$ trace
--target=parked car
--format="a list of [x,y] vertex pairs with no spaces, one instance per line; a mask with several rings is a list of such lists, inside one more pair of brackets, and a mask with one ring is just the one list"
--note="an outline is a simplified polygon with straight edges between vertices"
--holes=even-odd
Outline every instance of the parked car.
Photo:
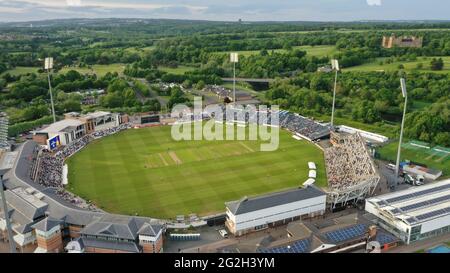
[[412,185],[415,185],[415,180],[411,175],[407,174],[405,174],[404,179],[405,183]]
[[228,238],[228,233],[225,229],[221,229],[220,231],[219,229],[219,234],[224,238]]
[[395,171],[396,166],[393,164],[387,164],[386,167],[391,170]]
[[419,186],[425,184],[425,179],[423,175],[417,175],[416,178],[416,184]]

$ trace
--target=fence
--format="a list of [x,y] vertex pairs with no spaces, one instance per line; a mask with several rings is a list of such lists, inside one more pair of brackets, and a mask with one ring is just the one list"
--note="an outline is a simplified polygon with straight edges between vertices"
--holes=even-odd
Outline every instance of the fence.
[[175,234],[173,233],[169,235],[170,240],[177,241],[191,241],[200,240],[200,235],[199,233],[185,234]]

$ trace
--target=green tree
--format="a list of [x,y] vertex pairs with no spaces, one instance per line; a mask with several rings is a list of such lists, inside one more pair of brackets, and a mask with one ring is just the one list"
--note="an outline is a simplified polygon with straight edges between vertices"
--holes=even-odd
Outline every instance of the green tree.
[[182,84],[183,87],[186,88],[191,88],[193,84],[191,80],[190,79],[186,79]]
[[431,62],[431,70],[437,71],[442,70],[443,70],[444,66],[444,63],[442,58],[436,59],[437,58],[433,58]]
[[116,92],[112,93],[110,93],[100,98],[100,104],[105,107],[111,108],[115,108],[123,106],[123,100],[121,96]]
[[205,88],[205,82],[202,80],[201,80],[197,82],[196,87],[197,90],[201,90]]

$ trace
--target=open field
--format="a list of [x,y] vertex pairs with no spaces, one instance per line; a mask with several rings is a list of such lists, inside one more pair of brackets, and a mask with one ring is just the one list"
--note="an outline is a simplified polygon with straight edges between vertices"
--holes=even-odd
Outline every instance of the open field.
[[[411,145],[408,145],[408,141],[404,141],[403,146],[402,144],[401,159],[402,161],[407,160],[424,164],[431,168],[442,170],[444,176],[450,176],[450,155],[446,156],[440,153],[438,154],[429,153],[426,149],[411,149]],[[382,159],[389,160],[395,163],[397,153],[398,145],[398,140],[396,140],[391,143],[383,147],[378,150]]]
[[[402,64],[404,65],[406,71],[411,71],[415,70],[421,72],[447,73],[450,73],[450,56],[442,57],[444,64],[444,69],[441,71],[432,71],[430,68],[430,63],[433,57],[420,57],[415,61],[397,61],[390,64],[384,64],[380,65],[379,62],[384,60],[387,58],[379,58],[372,62],[348,68],[343,69],[344,73],[346,71],[392,71],[399,70],[399,65]],[[419,63],[423,63],[423,69],[415,69]]]
[[60,70],[59,73],[66,73],[71,70],[74,70],[80,72],[78,73],[87,74],[95,74],[98,76],[103,76],[109,72],[113,73],[116,72],[120,74],[122,74],[125,68],[124,64],[111,64],[109,65],[92,65],[92,68],[85,67],[81,68],[77,67],[65,67]]
[[416,100],[414,100],[413,103],[413,109],[416,110],[420,110],[424,108],[428,107],[432,105],[432,103],[424,101]]
[[3,73],[8,73],[12,75],[13,76],[23,75],[29,73],[37,73],[37,72],[39,68],[35,67],[16,67],[16,68],[9,70],[8,70]]
[[[260,91],[257,91],[253,90],[250,84],[241,83],[237,82],[236,85],[236,90],[238,90],[245,91],[254,96],[261,101],[264,101],[265,97],[265,96],[264,92]],[[231,90],[233,90],[233,83],[223,83],[222,86]]]
[[[268,32],[266,33],[279,34],[304,34],[319,33],[328,32],[331,30],[300,30],[298,31],[284,31]],[[343,33],[357,33],[374,32],[374,30],[372,29],[348,29],[343,28],[339,29],[333,30],[334,32]],[[450,29],[446,28],[438,28],[434,29],[426,28],[420,28],[416,29],[408,29],[408,31],[413,32],[419,32],[438,31],[450,31]],[[404,29],[390,29],[389,31],[393,32],[404,31]]]
[[[336,52],[336,50],[335,46],[327,45],[322,45],[318,46],[296,46],[292,48],[306,51],[308,56],[312,57],[313,56],[320,57],[329,56]],[[242,56],[246,56],[246,57],[259,54],[262,51],[258,50],[252,50],[248,51],[234,51],[237,52]],[[284,49],[275,49],[274,52],[286,52],[286,50]],[[215,54],[228,54],[228,52],[215,52]],[[268,50],[269,54],[273,50]]]
[[[400,130],[394,125],[387,123],[382,123],[368,124],[361,122],[352,120],[350,117],[335,117],[335,121],[334,121],[336,125],[344,125],[371,132],[383,135],[392,138],[396,137],[396,131]],[[315,115],[314,118],[321,121],[326,122],[330,122],[331,118],[330,116],[320,115]]]
[[337,51],[335,47],[336,46],[326,45],[319,45],[317,46],[302,46],[294,47],[294,49],[298,49],[306,51],[308,56],[314,56],[319,57],[330,56],[336,52]]
[[143,215],[162,218],[173,218],[179,214],[196,213],[201,216],[224,211],[224,202],[239,199],[245,196],[252,196],[301,186],[308,176],[307,161],[314,161],[318,168],[317,186],[326,186],[326,181],[323,154],[316,146],[304,140],[300,141],[293,139],[289,132],[280,131],[280,145],[278,150],[271,152],[260,152],[261,141],[174,141],[171,137],[171,127],[164,126],[136,130],[132,129],[94,142],[68,160],[69,170],[69,190],[93,202],[109,212]]
[[132,53],[141,54],[139,55],[143,56],[148,53],[155,49],[155,46],[149,46],[147,47],[140,48],[138,47],[130,47],[125,49],[127,52]]
[[195,67],[183,66],[181,65],[175,68],[160,66],[162,67],[158,67],[159,70],[169,73],[173,74],[182,75],[186,73],[187,72],[192,71],[196,69]]

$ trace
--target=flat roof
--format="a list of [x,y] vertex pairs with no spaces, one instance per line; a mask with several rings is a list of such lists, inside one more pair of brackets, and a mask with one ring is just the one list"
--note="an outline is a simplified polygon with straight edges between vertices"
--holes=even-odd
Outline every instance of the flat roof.
[[375,205],[380,210],[388,213],[399,220],[405,221],[408,224],[414,224],[431,220],[440,217],[450,215],[450,179],[440,181],[421,186],[411,188],[397,192],[374,197],[367,199],[367,201]]
[[39,209],[43,208],[47,206],[47,203],[44,202],[39,199],[35,196],[32,194],[36,191],[30,192],[29,189],[25,189],[21,187],[19,187],[17,188],[9,190],[14,193],[19,197],[26,201],[28,203],[32,205],[37,209]]
[[89,113],[82,117],[91,118],[97,118],[109,115],[111,114],[110,112],[100,111],[95,111],[97,112]]
[[81,125],[85,123],[81,121],[76,119],[66,119],[59,121],[52,124],[36,132],[37,133],[57,133],[61,132],[68,127],[74,126],[75,127],[76,127]]
[[235,201],[225,203],[226,207],[235,215],[247,213],[269,208],[291,203],[317,197],[326,195],[327,194],[313,186],[309,186],[305,188],[300,188],[279,192],[269,194],[250,198],[244,197],[243,199]]

